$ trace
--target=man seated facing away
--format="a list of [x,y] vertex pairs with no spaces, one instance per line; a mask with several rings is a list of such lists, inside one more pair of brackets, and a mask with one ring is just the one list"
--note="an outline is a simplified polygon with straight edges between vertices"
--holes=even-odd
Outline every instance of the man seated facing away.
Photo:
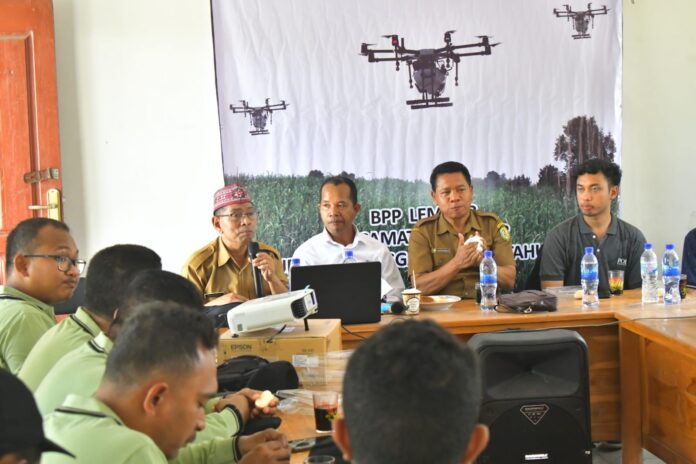
[[581,284],[580,277],[581,261],[585,253],[585,247],[593,247],[599,266],[599,292],[609,293],[608,270],[624,270],[624,289],[641,288],[640,257],[644,250],[645,239],[640,230],[615,216],[611,211],[611,203],[618,197],[622,172],[618,165],[607,160],[591,159],[579,165],[574,172],[576,179],[576,195],[580,213],[562,222],[551,230],[544,241],[540,267],[540,276],[542,289],[555,286],[576,286]]
[[113,320],[114,314],[127,285],[138,271],[149,269],[162,269],[161,259],[152,249],[138,245],[114,245],[100,251],[91,259],[85,283],[85,304],[77,309],[76,313],[65,319],[45,333],[39,340],[29,354],[20,372],[19,376],[31,390],[35,391],[47,373],[64,355],[85,344],[91,339],[98,335],[100,331],[106,332]]
[[241,185],[233,184],[220,189],[215,193],[212,224],[219,237],[192,254],[183,267],[182,275],[191,281],[204,296],[206,305],[221,305],[256,298],[252,266],[261,270],[264,296],[288,291],[288,280],[283,271],[279,253],[275,248],[258,241],[260,251],[252,262],[249,256],[248,246],[253,240],[258,222],[258,213],[247,192]]
[[[424,295],[440,294],[455,295],[464,298],[476,298],[475,284],[479,282],[479,267],[485,250],[492,250],[497,266],[499,288],[511,289],[515,286],[516,268],[508,226],[494,213],[471,210],[474,191],[469,170],[461,163],[450,161],[436,166],[430,175],[431,197],[440,210],[437,214],[419,221],[412,230],[409,243],[409,275],[416,274],[417,286]],[[483,243],[479,244],[472,237],[478,237]]]
[[324,229],[321,233],[314,236],[299,246],[292,257],[300,259],[300,265],[338,264],[344,261],[344,250],[352,250],[354,258],[360,262],[381,262],[382,277],[392,289],[389,294],[392,298],[401,299],[401,293],[404,288],[404,283],[393,257],[385,244],[365,234],[360,233],[354,223],[355,219],[361,208],[355,184],[350,178],[342,176],[325,178],[320,189],[320,201],[318,205]]
[[343,383],[343,402],[344,418],[337,418],[333,425],[333,437],[346,459],[355,464],[409,464],[436,463],[441,464],[472,463],[487,445],[489,434],[486,425],[477,424],[481,397],[481,382],[477,359],[473,351],[432,321],[409,320],[402,323],[386,326],[360,345],[349,360]]
[[22,382],[13,375],[4,369],[0,368],[0,464],[39,464],[43,452],[58,452],[73,456],[62,448],[45,438],[41,418],[32,394]]
[[685,237],[683,250],[682,273],[687,275],[687,283],[690,285],[696,285],[696,229],[692,229]]
[[0,368],[6,368],[14,374],[18,373],[29,353],[41,336],[56,324],[53,305],[68,300],[77,286],[80,273],[86,263],[78,258],[78,250],[66,224],[48,218],[32,218],[20,222],[8,235],[6,245],[6,285],[0,285]]
[[[119,336],[125,321],[136,312],[144,308],[143,303],[156,302],[173,302],[192,308],[202,308],[202,300],[200,294],[191,282],[180,276],[171,272],[156,270],[146,270],[137,274],[125,289],[116,317],[107,334],[101,332],[92,340],[64,356],[48,373],[37,389],[35,395],[40,410],[44,416],[59,407],[68,395],[90,396],[95,393],[102,379],[106,368],[107,358]],[[196,441],[200,442],[217,437],[229,437],[237,434],[252,415],[260,413],[253,408],[253,403],[259,392],[247,388],[237,393],[231,395],[207,405],[206,428],[196,436]],[[278,403],[274,402],[271,405],[272,409]],[[264,412],[271,412],[270,408]]]
[[101,384],[93,397],[69,395],[60,407],[45,418],[44,426],[48,437],[73,452],[77,459],[72,461],[51,455],[44,463],[94,463],[107,461],[112,464],[127,463],[203,462],[208,463],[236,462],[243,456],[242,462],[266,463],[290,458],[286,438],[274,429],[237,439],[216,439],[211,442],[186,446],[205,425],[205,405],[217,392],[215,351],[218,336],[212,324],[198,308],[191,308],[168,302],[154,302],[136,310],[127,320],[110,354]]

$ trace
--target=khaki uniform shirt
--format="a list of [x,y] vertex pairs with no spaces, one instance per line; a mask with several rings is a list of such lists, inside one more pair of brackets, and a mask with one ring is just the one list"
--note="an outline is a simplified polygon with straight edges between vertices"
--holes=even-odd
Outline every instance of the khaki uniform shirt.
[[[231,257],[221,238],[219,237],[194,253],[183,266],[182,275],[193,283],[203,294],[224,293],[232,292],[250,299],[256,298],[253,276],[252,271],[253,267],[247,260],[240,268]],[[275,273],[287,287],[288,280],[283,270],[280,254],[276,249],[262,242],[258,242],[260,250],[272,253],[276,259],[276,266]],[[269,284],[263,279],[264,295],[271,295],[271,290]],[[215,297],[206,297],[205,302],[209,301]]]
[[[451,260],[456,253],[459,241],[458,235],[454,228],[445,219],[440,212],[420,221],[414,227],[410,235],[408,255],[409,259],[409,275],[432,272],[438,269]],[[515,265],[510,236],[507,226],[495,213],[471,210],[463,235],[466,240],[477,232],[484,238],[489,249],[493,250],[493,256],[498,266]],[[472,267],[459,271],[448,284],[441,289],[438,293],[459,296],[463,298],[475,298],[475,285],[479,280],[479,267]]]
[[[117,414],[102,402],[94,398],[70,394],[58,409],[44,418],[44,430],[47,437],[75,455],[75,459],[59,453],[43,453],[41,463],[46,464],[90,464],[107,462],[111,464],[165,464],[169,461],[149,436],[125,426]],[[209,445],[199,444],[191,444],[181,449],[177,457],[169,463],[199,463],[214,464],[233,463],[239,460],[236,439],[213,439]]]
[[8,286],[0,285],[0,368],[4,368],[17,375],[30,352],[41,336],[56,324],[55,316],[53,307],[18,290]]
[[63,356],[86,343],[100,332],[99,326],[81,306],[75,313],[66,318],[46,332],[38,341],[23,364],[18,376],[33,393],[37,389],[42,380],[51,369]]
[[[46,375],[34,393],[40,413],[44,416],[52,412],[63,403],[70,394],[87,397],[92,396],[99,387],[106,368],[107,357],[113,346],[112,341],[101,331],[94,339],[90,340],[61,358]],[[197,433],[195,442],[199,443],[219,437],[229,437],[238,433],[242,425],[235,413],[228,408],[218,413],[212,412],[206,415],[206,426],[204,430]]]

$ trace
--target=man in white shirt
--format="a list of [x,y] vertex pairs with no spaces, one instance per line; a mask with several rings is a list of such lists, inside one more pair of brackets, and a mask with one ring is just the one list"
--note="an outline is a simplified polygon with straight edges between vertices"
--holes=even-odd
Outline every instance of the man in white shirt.
[[350,178],[342,176],[326,178],[321,187],[319,209],[321,218],[324,225],[324,230],[311,238],[298,247],[293,256],[300,259],[300,265],[338,264],[344,261],[344,250],[352,250],[354,259],[359,262],[375,261],[381,263],[382,278],[387,282],[392,289],[387,295],[392,299],[400,299],[404,284],[393,257],[385,244],[365,234],[360,233],[353,222],[362,207],[357,200],[357,189],[354,182]]

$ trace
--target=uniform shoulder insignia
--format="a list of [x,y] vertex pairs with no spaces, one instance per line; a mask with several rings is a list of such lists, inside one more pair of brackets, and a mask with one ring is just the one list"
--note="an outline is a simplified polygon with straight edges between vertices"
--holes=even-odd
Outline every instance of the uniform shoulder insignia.
[[278,250],[277,250],[273,247],[267,244],[262,242],[258,242],[260,250],[260,251],[264,251],[269,252],[274,255],[276,259],[280,259],[280,254]]
[[500,220],[496,226],[499,235],[506,241],[510,241],[511,239],[510,228],[509,224],[505,223]]
[[418,221],[414,226],[414,228],[417,228],[423,225],[437,221],[438,217],[437,213],[436,215],[429,216]]
[[496,220],[496,222],[501,223],[502,221],[499,216],[496,213],[492,212],[482,211],[478,210],[480,211],[476,211],[476,214],[481,217],[488,217],[492,218]]
[[188,261],[187,265],[194,269],[198,268],[211,259],[214,253],[213,247],[209,244],[204,247],[198,250],[192,254]]

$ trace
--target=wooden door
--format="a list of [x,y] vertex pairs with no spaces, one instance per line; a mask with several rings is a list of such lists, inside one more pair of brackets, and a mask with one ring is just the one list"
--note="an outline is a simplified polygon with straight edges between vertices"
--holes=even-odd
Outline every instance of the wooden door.
[[4,282],[5,246],[7,234],[21,220],[36,216],[49,217],[47,209],[30,209],[30,205],[46,205],[49,191],[54,199],[58,198],[59,211],[52,211],[50,217],[61,216],[62,207],[61,200],[60,161],[54,39],[53,10],[51,0],[0,0],[0,259],[0,282]]

